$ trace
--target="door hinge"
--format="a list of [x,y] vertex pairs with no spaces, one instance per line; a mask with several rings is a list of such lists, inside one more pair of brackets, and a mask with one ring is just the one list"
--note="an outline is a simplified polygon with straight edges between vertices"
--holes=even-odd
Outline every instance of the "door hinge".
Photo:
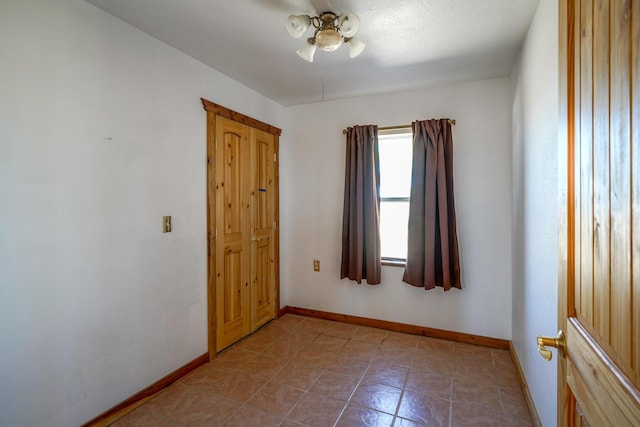
[[219,239],[218,238],[218,230],[216,227],[215,232],[215,240]]
[[219,149],[218,148],[218,139],[216,136],[215,141],[215,150]]
[[277,228],[277,224],[274,220],[273,225],[273,229],[276,230]]
[[274,151],[273,157],[274,159],[274,164],[276,161],[276,154]]

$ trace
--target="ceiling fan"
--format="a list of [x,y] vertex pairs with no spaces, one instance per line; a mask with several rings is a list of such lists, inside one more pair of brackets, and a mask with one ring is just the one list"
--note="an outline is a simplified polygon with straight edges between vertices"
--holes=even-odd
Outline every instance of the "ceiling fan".
[[355,36],[359,29],[360,25],[360,21],[358,16],[352,13],[344,13],[339,15],[333,12],[323,12],[319,16],[299,15],[290,15],[287,20],[287,30],[290,35],[295,38],[300,38],[309,27],[313,25],[315,29],[313,37],[308,38],[306,44],[295,52],[302,58],[308,62],[312,62],[317,47],[326,51],[335,51],[343,42],[349,47],[349,57],[354,58],[361,54],[366,45]]

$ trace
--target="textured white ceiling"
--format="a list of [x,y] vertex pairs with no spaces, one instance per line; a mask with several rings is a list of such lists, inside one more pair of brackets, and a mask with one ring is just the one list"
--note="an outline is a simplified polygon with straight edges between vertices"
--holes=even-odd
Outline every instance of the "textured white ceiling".
[[[91,3],[285,106],[351,96],[419,88],[439,83],[499,77],[509,75],[539,0],[176,0],[86,0]],[[314,62],[309,64],[294,53],[312,33],[310,28],[301,40],[291,38],[284,27],[289,14],[317,14],[324,11],[353,12],[360,16],[361,25],[358,37],[368,46],[358,58],[349,59],[346,46],[330,53],[317,50]]]

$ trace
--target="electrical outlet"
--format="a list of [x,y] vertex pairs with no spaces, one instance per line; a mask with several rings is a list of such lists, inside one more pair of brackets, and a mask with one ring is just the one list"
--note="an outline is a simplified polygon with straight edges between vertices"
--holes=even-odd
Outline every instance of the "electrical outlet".
[[171,218],[171,216],[164,216],[163,215],[162,220],[163,233],[167,233],[172,231]]
[[313,264],[314,270],[315,272],[319,272],[320,270],[320,260],[316,259],[314,259]]

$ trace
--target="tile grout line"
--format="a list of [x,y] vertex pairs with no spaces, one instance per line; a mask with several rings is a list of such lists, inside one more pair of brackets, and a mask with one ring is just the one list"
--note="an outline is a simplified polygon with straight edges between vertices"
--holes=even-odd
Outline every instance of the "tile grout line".
[[[292,406],[286,413],[282,419],[279,425],[280,427],[288,418],[288,417],[298,406],[320,377],[323,374],[319,374],[321,375],[313,381],[314,382],[310,385],[308,390],[303,390],[296,387],[293,387],[303,392],[297,400]],[[278,373],[283,371],[298,355],[299,357],[300,351],[295,357],[288,361],[288,363],[284,365]],[[317,334],[317,335],[311,342],[316,341],[318,337],[324,333],[324,329]],[[315,333],[314,331],[309,333]],[[308,342],[307,346],[310,344]],[[275,378],[275,374],[273,378],[271,379]]]
[[399,398],[394,415],[393,421],[393,425],[395,426],[396,420],[400,417],[399,412],[406,389],[407,382],[411,367],[416,356],[417,356],[416,352],[419,344],[419,338],[414,348],[414,357],[407,368],[407,372],[401,388],[400,398]]
[[[349,404],[351,403],[351,400],[355,393],[358,388],[364,379],[376,356],[384,340],[379,344],[377,346],[376,353],[371,359],[361,375],[360,375],[359,379],[348,397],[346,403],[338,417],[334,423],[334,427],[337,425]],[[351,340],[353,336],[350,336],[347,340],[346,346]]]
[[[386,339],[386,336],[379,344],[375,344],[377,347],[374,355],[370,359],[366,367],[360,376],[358,381],[347,399],[346,403],[338,417],[334,423],[334,427],[336,427],[347,408],[350,404],[367,409],[373,410],[377,412],[385,413],[387,412],[382,411],[362,405],[356,402],[351,402],[351,400],[356,392],[356,391],[363,381],[377,357]],[[392,417],[392,425],[394,425],[401,400],[400,398],[395,408],[394,414],[390,414]],[[345,344],[345,346],[353,340],[353,336],[350,336]],[[369,343],[370,342],[355,340],[353,341]],[[406,384],[406,378],[405,378],[402,389],[404,388],[404,384]],[[402,390],[401,391],[401,395],[402,397]]]

